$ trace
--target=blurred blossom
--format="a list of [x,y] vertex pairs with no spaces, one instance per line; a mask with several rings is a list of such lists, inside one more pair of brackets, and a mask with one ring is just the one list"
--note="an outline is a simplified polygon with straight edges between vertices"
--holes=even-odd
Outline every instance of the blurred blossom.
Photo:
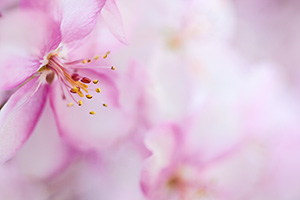
[[0,122],[0,189],[0,199],[67,200],[71,199],[94,200],[102,199],[113,200],[127,199],[138,200],[263,200],[267,199],[282,200],[300,199],[298,170],[300,166],[300,160],[295,152],[300,150],[299,100],[297,23],[299,3],[295,0],[282,1],[192,0],[153,1],[139,0],[78,0],[22,0],[18,1],[0,1],[0,68],[0,101],[1,105]]
[[250,62],[255,62],[266,59],[270,59],[278,63],[278,67],[285,74],[287,81],[291,82],[293,87],[299,86],[299,72],[298,67],[299,59],[298,55],[299,45],[299,40],[297,34],[299,28],[299,24],[298,20],[299,16],[300,2],[295,0],[279,1],[266,0],[262,1],[257,0],[253,1],[237,1],[233,0],[236,11],[238,21],[235,35],[234,42],[237,47]]

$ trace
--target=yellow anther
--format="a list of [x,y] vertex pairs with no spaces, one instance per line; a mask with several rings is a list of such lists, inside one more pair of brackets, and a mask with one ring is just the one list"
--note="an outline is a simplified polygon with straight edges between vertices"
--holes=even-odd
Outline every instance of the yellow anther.
[[103,59],[106,59],[108,55],[110,52],[109,50],[103,57]]
[[97,80],[93,80],[93,83],[96,84],[100,81]]
[[87,63],[87,60],[83,60],[82,63],[85,64]]
[[97,60],[101,57],[97,56],[96,56],[95,55],[94,60]]
[[72,101],[71,103],[68,104],[67,107],[72,107],[73,105]]
[[84,103],[80,100],[78,102],[79,107],[80,106]]
[[100,94],[101,90],[100,88],[96,88],[95,90],[98,94],[99,92]]
[[115,70],[116,69],[114,65],[113,67],[112,65],[111,70]]
[[86,98],[91,99],[92,99],[92,97],[89,93],[88,95],[87,93]]
[[88,112],[92,115],[94,115],[96,113],[93,111]]
[[108,105],[104,103],[103,106],[105,107],[109,106]]
[[74,86],[71,90],[73,91],[71,92],[77,93],[79,90],[79,88]]

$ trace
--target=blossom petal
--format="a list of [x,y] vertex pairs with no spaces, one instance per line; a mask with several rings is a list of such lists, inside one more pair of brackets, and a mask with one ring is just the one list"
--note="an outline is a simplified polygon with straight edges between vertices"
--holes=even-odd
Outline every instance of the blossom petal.
[[0,162],[4,162],[12,157],[15,153],[23,144],[27,140],[34,128],[43,109],[46,97],[48,90],[48,85],[43,84],[39,86],[39,83],[36,78],[26,84],[14,93],[5,105],[1,111],[0,116]]
[[58,24],[47,17],[44,13],[31,11],[21,11],[8,12],[5,17],[1,19],[0,24],[0,67],[1,72],[0,77],[0,89],[4,90],[10,89],[18,85],[38,70],[40,66],[40,60],[42,60],[46,53],[57,48],[57,47],[61,40]]
[[62,13],[61,22],[61,29],[64,43],[69,43],[73,41],[82,39],[90,33],[94,27],[97,21],[99,13],[104,5],[105,1],[101,0],[78,0],[74,1],[70,0],[62,1],[61,10],[62,8],[61,15]]
[[[94,155],[89,155],[84,157],[85,159],[78,160],[81,168],[77,168],[75,172],[74,169],[69,175],[76,178],[77,182],[77,194],[78,199],[112,199],[116,200],[125,198],[135,200],[145,200],[139,186],[139,178],[142,159],[139,153],[140,153],[133,145],[126,143],[125,145],[121,145],[111,151],[105,152],[105,154],[101,155],[100,162],[95,162],[98,158]],[[111,192],[110,188],[114,188],[114,193]],[[88,195],[86,191],[90,191]]]
[[125,33],[123,24],[120,13],[116,4],[115,0],[107,0],[103,9],[101,12],[101,16],[102,18],[105,22],[112,34],[121,42],[125,44],[128,44]]
[[69,43],[78,40],[82,39],[88,35],[92,30],[97,22],[98,16],[105,3],[106,0],[56,0],[50,1],[44,0],[40,1],[30,0],[23,0],[21,4],[23,7],[37,8],[46,12],[54,19],[61,23],[61,30],[64,43]]
[[72,153],[70,149],[64,143],[60,138],[58,132],[54,119],[53,113],[50,106],[48,100],[45,107],[45,108],[40,117],[39,121],[32,134],[28,140],[20,150],[10,162],[10,164],[14,165],[22,172],[32,177],[39,178],[51,178],[59,173],[67,167],[72,157]]
[[178,157],[180,156],[177,151],[181,145],[180,138],[181,133],[177,129],[177,127],[173,124],[164,124],[155,128],[148,133],[148,137],[146,137],[145,142],[146,146],[153,154],[145,160],[143,166],[140,183],[143,191],[146,195],[150,195],[153,191],[153,187],[157,187],[157,185],[163,177],[159,176],[160,171],[173,163],[174,157]]
[[37,179],[31,179],[27,177],[23,177],[25,176],[17,170],[15,166],[11,165],[9,164],[11,163],[6,163],[2,165],[1,164],[0,171],[0,199],[9,199],[13,200],[28,199],[44,199],[47,189],[44,184],[42,184],[38,181],[35,180]]
[[36,72],[37,72],[39,65],[37,60],[33,61],[31,61],[26,58],[20,58],[22,57],[14,58],[13,56],[9,56],[5,57],[3,62],[1,62],[3,57],[4,56],[0,56],[0,62],[3,63],[0,68],[1,68],[0,79],[0,90],[8,90],[13,88],[20,84]]

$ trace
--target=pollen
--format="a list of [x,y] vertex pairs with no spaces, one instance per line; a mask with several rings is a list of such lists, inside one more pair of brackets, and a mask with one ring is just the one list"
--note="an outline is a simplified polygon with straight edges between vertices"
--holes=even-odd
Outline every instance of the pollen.
[[112,65],[111,70],[115,70],[116,69],[114,65],[113,67]]
[[101,57],[97,56],[96,56],[95,55],[94,60],[97,60]]
[[101,90],[100,88],[96,88],[95,90],[98,94],[99,92],[100,94]]
[[97,80],[93,80],[93,83],[96,84],[100,81]]
[[69,91],[72,93],[78,93],[80,89],[78,87],[74,87]]
[[92,115],[93,115],[97,114],[93,111],[88,112]]
[[106,59],[108,56],[109,53],[110,55],[110,51],[108,51],[103,57],[103,59]]
[[71,102],[66,106],[68,107],[72,107],[73,105],[73,103]]
[[108,107],[108,105],[104,103],[103,105],[104,107]]
[[78,81],[80,80],[80,78],[79,74],[74,73],[71,77],[73,79],[71,80]]
[[78,102],[79,107],[80,105],[81,107],[83,103],[80,99]]
[[88,94],[87,93],[86,98],[91,99],[92,99],[92,95]]
[[87,62],[90,63],[91,61],[91,59],[88,59]]
[[87,60],[83,60],[82,63],[85,64],[87,63]]
[[81,82],[89,84],[91,81],[89,78],[85,77],[84,76],[81,80]]

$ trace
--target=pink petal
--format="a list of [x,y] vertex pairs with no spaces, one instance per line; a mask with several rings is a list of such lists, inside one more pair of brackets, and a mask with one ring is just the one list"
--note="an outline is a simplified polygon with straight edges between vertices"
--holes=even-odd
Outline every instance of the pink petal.
[[79,58],[92,58],[96,55],[99,55],[101,57],[105,55],[109,50],[111,54],[109,54],[107,59],[98,59],[99,65],[111,65],[111,60],[110,58],[114,56],[123,46],[124,48],[124,44],[120,43],[118,39],[113,35],[112,34],[103,20],[99,20],[96,25],[92,32],[85,38],[83,42],[79,44],[75,44],[75,49],[71,44],[72,51],[69,51],[68,56],[69,60],[75,60]]
[[[67,103],[72,102],[71,98],[67,101],[62,99],[62,93],[58,83],[54,83],[50,96],[51,104],[55,114],[57,124],[60,132],[63,138],[72,145],[82,150],[88,150],[92,148],[101,149],[106,148],[116,143],[120,140],[127,136],[132,125],[129,118],[120,107],[119,102],[119,92],[114,83],[111,76],[89,72],[90,74],[86,70],[86,74],[93,79],[99,79],[99,85],[90,84],[88,88],[96,86],[101,88],[101,93],[89,93],[93,95],[93,99],[77,98],[83,101],[83,105],[79,106],[75,104],[71,107],[67,107]],[[89,111],[95,111],[96,115],[90,115]],[[109,106],[107,107],[101,106],[105,102]],[[109,74],[110,70],[106,72]],[[94,92],[94,89],[90,90]]]
[[166,124],[158,127],[154,129],[148,133],[148,137],[146,138],[145,143],[147,147],[152,153],[150,157],[146,159],[143,165],[143,169],[141,175],[141,186],[143,191],[146,195],[150,195],[153,191],[153,189],[157,187],[157,183],[164,177],[159,176],[162,169],[172,166],[174,163],[174,157],[180,157],[179,152],[177,152],[181,149],[180,138],[180,134],[181,134],[173,124]]
[[0,20],[0,62],[1,63],[0,68],[1,72],[0,77],[0,89],[10,89],[18,85],[31,75],[36,72],[40,66],[40,59],[41,61],[47,52],[56,49],[61,40],[59,29],[59,27],[56,23],[52,21],[44,14],[40,12],[26,11],[19,11],[8,12],[5,17]]
[[[17,57],[19,58],[14,58],[14,56],[8,56],[4,58],[3,57],[5,56],[4,55],[0,56],[0,62],[2,63],[1,67],[0,80],[0,90],[8,90],[14,88],[22,83],[26,79],[37,71],[39,67],[39,62],[36,60],[31,61],[27,58]],[[3,58],[3,62],[1,62],[2,60],[1,58]]]
[[15,153],[24,143],[28,138],[33,130],[38,120],[44,106],[45,101],[48,90],[48,85],[42,85],[38,88],[38,83],[37,78],[35,78],[15,92],[8,101],[5,105],[1,111],[0,118],[0,162],[4,162],[12,157]]
[[[73,171],[71,175],[77,177],[76,191],[78,192],[78,198],[81,199],[100,199],[110,199],[119,200],[123,199],[138,200],[142,200],[146,198],[144,198],[139,186],[139,181],[140,171],[142,160],[138,150],[133,146],[127,143],[125,145],[121,145],[117,148],[111,151],[105,152],[101,157],[100,163],[95,162],[95,157],[90,157],[89,160],[85,159],[86,160],[81,159],[81,168],[77,168],[77,171]],[[114,188],[114,192],[112,194],[111,188]]]
[[72,153],[68,147],[64,143],[59,136],[57,128],[51,108],[47,101],[45,108],[40,117],[39,122],[35,128],[31,136],[20,150],[16,155],[10,162],[10,164],[15,165],[19,170],[25,174],[35,178],[51,178],[59,173],[67,167],[72,157]]
[[105,1],[103,0],[75,0],[77,1],[65,0],[67,1],[62,1],[61,6],[61,29],[64,43],[69,43],[73,41],[82,39],[90,33],[94,27],[97,21],[99,13],[104,5]]
[[45,198],[46,190],[45,186],[40,182],[25,176],[17,170],[15,166],[11,165],[9,164],[11,163],[6,163],[3,165],[1,165],[0,170],[0,199],[4,200],[7,199],[13,200],[30,199],[43,199]]
[[38,58],[43,58],[45,53],[46,53],[57,48],[57,47],[61,41],[61,37],[59,28],[59,24],[55,22],[44,13],[39,11],[23,10],[16,10],[6,14],[8,15],[0,21],[0,25],[1,33],[0,31],[1,51],[3,49],[12,53],[14,52],[18,55],[29,56],[31,60]]
[[128,44],[125,34],[124,28],[121,16],[117,6],[115,0],[107,0],[101,12],[102,19],[103,19],[111,32],[119,41],[125,44]]
[[87,36],[92,30],[97,22],[98,16],[105,3],[105,0],[55,0],[51,1],[43,0],[39,1],[31,0],[23,0],[21,4],[23,7],[37,8],[46,12],[54,19],[60,22],[61,24],[62,39],[64,43],[70,43],[77,40],[80,40]]

